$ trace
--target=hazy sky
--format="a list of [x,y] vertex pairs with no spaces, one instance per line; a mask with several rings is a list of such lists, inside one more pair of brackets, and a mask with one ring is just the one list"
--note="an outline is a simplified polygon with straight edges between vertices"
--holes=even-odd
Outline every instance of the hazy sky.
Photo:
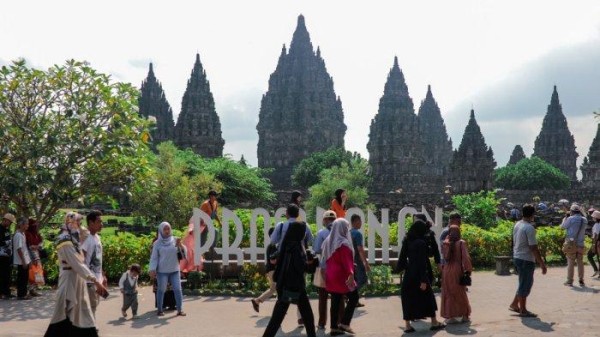
[[472,105],[487,143],[492,146],[499,166],[505,165],[514,146],[519,143],[530,155],[551,95],[553,85],[557,84],[563,109],[576,140],[580,163],[588,151],[598,125],[591,112],[600,110],[600,1],[592,1],[339,1],[127,1],[109,1],[92,3],[77,1],[11,1],[3,3],[0,13],[0,65],[23,56],[34,66],[45,68],[71,58],[88,61],[99,70],[112,74],[115,79],[130,82],[139,87],[146,75],[149,61],[153,62],[156,75],[162,84],[175,115],[179,114],[181,100],[197,51],[206,70],[222,124],[226,152],[238,159],[243,154],[251,164],[256,165],[257,125],[261,97],[268,89],[268,78],[274,70],[283,44],[289,46],[298,15],[303,13],[314,46],[320,46],[328,71],[334,80],[336,93],[341,97],[348,129],[345,140],[347,149],[368,155],[366,148],[370,123],[377,111],[387,74],[397,55],[417,110],[429,83],[444,116],[454,147],[458,147]]

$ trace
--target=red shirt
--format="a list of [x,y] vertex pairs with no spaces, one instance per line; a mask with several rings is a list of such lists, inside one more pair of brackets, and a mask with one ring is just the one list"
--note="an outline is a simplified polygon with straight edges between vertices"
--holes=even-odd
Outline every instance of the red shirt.
[[350,275],[354,273],[354,264],[352,252],[347,246],[343,245],[335,251],[331,257],[326,262],[325,279],[326,291],[341,294],[345,294],[351,291],[346,285],[346,281]]

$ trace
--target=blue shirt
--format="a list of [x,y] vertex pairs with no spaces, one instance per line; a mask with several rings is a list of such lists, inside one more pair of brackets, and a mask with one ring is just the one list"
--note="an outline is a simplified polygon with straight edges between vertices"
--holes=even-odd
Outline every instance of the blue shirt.
[[[297,221],[296,218],[289,218],[287,221],[278,223],[275,228],[270,238],[270,243],[277,245],[279,252],[281,242],[285,236],[288,228],[290,224]],[[307,224],[305,234],[304,241],[305,249],[312,242],[313,236]]]
[[325,227],[318,231],[315,239],[313,245],[313,251],[317,254],[321,254],[322,252],[322,245],[325,239],[329,236],[330,232],[330,231],[329,227]]
[[565,219],[561,225],[561,228],[567,229],[567,233],[566,237],[570,239],[575,239],[576,243],[578,247],[584,247],[585,232],[585,228],[587,225],[587,219],[580,214],[575,214]]

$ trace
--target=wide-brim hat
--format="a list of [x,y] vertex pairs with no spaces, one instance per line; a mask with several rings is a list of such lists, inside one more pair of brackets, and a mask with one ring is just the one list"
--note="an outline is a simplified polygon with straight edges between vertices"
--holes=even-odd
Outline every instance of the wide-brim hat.
[[16,218],[13,214],[9,213],[6,213],[3,217],[3,219],[9,220],[11,223],[15,223],[16,222]]

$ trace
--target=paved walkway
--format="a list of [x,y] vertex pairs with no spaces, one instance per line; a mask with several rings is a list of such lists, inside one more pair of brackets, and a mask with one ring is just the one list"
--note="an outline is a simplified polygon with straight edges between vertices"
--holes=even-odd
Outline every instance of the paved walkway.
[[[471,325],[451,325],[444,331],[433,333],[428,330],[430,324],[418,321],[415,325],[417,332],[409,336],[435,336],[462,335],[493,336],[600,336],[600,280],[586,276],[587,288],[563,286],[566,273],[566,268],[551,268],[545,277],[536,269],[536,278],[532,294],[529,299],[529,309],[539,314],[539,318],[520,318],[507,310],[516,288],[516,276],[497,276],[490,272],[475,272],[469,295],[473,311]],[[259,314],[253,312],[249,299],[224,297],[185,297],[184,310],[188,313],[188,317],[177,317],[170,313],[163,317],[157,317],[153,309],[154,301],[150,286],[140,289],[140,318],[134,321],[120,319],[121,296],[116,289],[111,289],[111,296],[100,304],[97,314],[101,337],[145,336],[150,337],[199,336],[205,337],[240,336],[261,336],[269,320],[274,301],[263,304]],[[42,297],[29,301],[0,301],[0,337],[42,336],[48,324],[54,305],[52,293],[48,292]],[[399,336],[403,334],[403,326],[400,299],[396,297],[364,299],[365,307],[357,309],[352,325],[358,336]],[[296,309],[292,307],[278,336],[305,336],[304,331],[296,326]],[[312,306],[316,311],[317,303],[313,299]],[[325,335],[321,330],[317,336]]]

